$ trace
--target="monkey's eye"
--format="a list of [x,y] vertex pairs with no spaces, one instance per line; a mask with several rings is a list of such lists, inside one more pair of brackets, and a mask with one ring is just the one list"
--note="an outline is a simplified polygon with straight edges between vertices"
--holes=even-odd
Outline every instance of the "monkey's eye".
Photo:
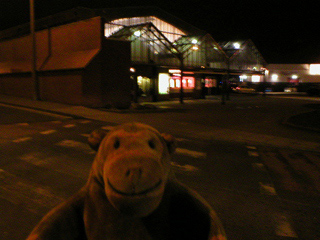
[[119,139],[115,139],[114,145],[113,145],[115,149],[118,149],[120,146],[120,140]]
[[153,140],[149,140],[148,142],[149,146],[151,149],[155,149],[156,145],[155,147],[155,142]]

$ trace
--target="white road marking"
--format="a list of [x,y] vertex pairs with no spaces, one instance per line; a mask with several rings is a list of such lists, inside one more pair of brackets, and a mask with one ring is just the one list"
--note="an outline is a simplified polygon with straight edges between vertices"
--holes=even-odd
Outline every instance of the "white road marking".
[[260,193],[266,195],[277,195],[276,191],[273,185],[272,184],[259,182],[260,188]]
[[18,123],[15,125],[20,126],[29,126],[29,123]]
[[102,129],[109,131],[113,130],[115,126],[103,126]]
[[82,124],[87,124],[93,122],[90,120],[83,120],[79,122]]
[[194,151],[182,148],[177,148],[176,151],[177,154],[180,154],[188,156],[195,158],[206,158],[207,156],[208,155],[204,152]]
[[40,132],[41,133],[39,134],[46,135],[52,134],[56,132],[56,130],[48,130]]
[[248,155],[252,157],[259,157],[259,153],[255,151],[248,151]]
[[82,136],[87,138],[90,137],[91,134],[79,134]]
[[0,182],[0,196],[10,202],[24,207],[35,213],[40,214],[47,211],[55,206],[59,203],[63,201],[64,199],[57,196],[49,190],[40,187],[24,181],[20,178],[1,169],[0,174],[1,181]]
[[24,138],[19,138],[12,141],[12,142],[17,143],[24,142],[28,141],[32,139],[31,137],[22,137]]
[[174,167],[184,171],[189,172],[199,171],[199,169],[198,168],[191,165],[180,165],[175,162],[171,162],[171,165]]
[[246,145],[247,149],[255,150],[258,149],[254,146],[247,146]]
[[72,128],[76,126],[75,124],[68,124],[63,126],[65,128]]
[[276,224],[276,231],[275,229],[276,235],[283,237],[298,238],[297,234],[296,234],[286,216],[278,213],[274,215],[274,219]]
[[63,141],[56,143],[56,145],[68,148],[71,148],[78,149],[86,153],[91,154],[95,154],[96,152],[90,148],[88,144],[85,143],[72,140],[63,140]]

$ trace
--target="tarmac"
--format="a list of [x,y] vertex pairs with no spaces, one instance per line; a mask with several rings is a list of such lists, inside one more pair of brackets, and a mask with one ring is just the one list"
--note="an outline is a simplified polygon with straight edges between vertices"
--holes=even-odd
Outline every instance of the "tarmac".
[[[124,113],[159,112],[173,110],[181,106],[178,100],[151,103],[149,102],[142,102],[138,104],[132,104],[131,108],[127,110],[109,109],[97,109],[85,107],[45,101],[41,101],[5,95],[0,95],[0,103],[7,105],[28,109],[43,111],[47,113],[60,115],[68,117],[78,118],[82,118],[118,124],[128,121],[131,117]],[[314,132],[320,132],[320,97],[319,100],[319,104],[316,104],[310,111],[294,116],[289,116],[283,123],[297,128],[308,130]],[[284,142],[289,142],[283,146],[292,145],[292,142],[285,141],[281,138],[277,139],[270,136],[263,136],[264,143],[268,144],[270,143],[283,145]],[[248,133],[240,132],[237,134],[242,136],[241,140],[249,142],[252,140],[257,139],[257,136],[249,136]],[[206,136],[200,130],[195,128],[189,135],[191,136],[195,134],[205,139],[209,135],[213,139],[209,132]],[[219,96],[211,96],[204,100],[183,100],[187,103],[212,100],[218,101],[220,100]],[[216,130],[215,133],[216,137],[223,140],[230,140],[222,138],[229,134],[223,133],[219,134]],[[311,144],[307,142],[308,148],[314,150],[320,146],[316,143]],[[302,143],[297,140],[295,145],[299,146],[300,148]],[[237,141],[240,139],[231,139]],[[126,118],[122,115],[127,115]],[[262,136],[258,136],[260,139]]]

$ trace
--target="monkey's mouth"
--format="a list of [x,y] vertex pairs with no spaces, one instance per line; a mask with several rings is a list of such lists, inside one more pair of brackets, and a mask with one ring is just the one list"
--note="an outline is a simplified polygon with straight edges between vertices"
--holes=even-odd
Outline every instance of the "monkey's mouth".
[[108,184],[113,191],[118,194],[125,196],[130,196],[130,197],[146,195],[147,194],[154,191],[155,190],[162,184],[162,180],[160,179],[155,185],[151,187],[138,192],[137,192],[133,186],[132,190],[130,192],[126,192],[119,190],[111,184],[110,180],[108,178]]

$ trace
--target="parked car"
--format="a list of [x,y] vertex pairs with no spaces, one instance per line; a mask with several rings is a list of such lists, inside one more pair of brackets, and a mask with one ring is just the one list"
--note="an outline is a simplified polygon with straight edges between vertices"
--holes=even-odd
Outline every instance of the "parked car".
[[253,88],[246,86],[237,86],[234,90],[235,92],[240,93],[252,93],[250,94],[256,93],[256,90]]
[[297,88],[295,87],[286,87],[284,90],[284,92],[297,92]]

